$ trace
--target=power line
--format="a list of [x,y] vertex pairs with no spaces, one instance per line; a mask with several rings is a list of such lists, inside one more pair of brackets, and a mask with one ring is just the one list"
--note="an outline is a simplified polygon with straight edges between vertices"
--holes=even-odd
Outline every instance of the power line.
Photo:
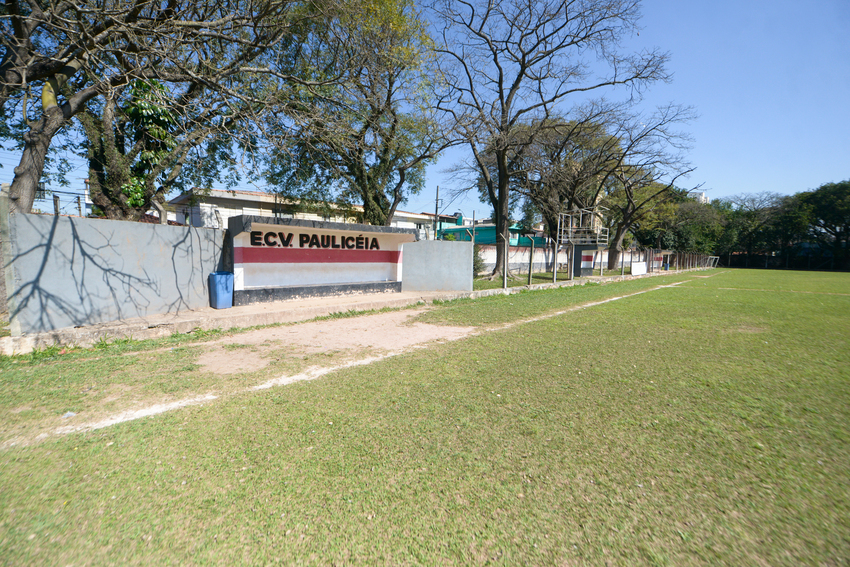
[[51,194],[67,195],[78,196],[84,196],[87,194],[83,191],[84,192],[73,192],[47,189],[46,192],[48,192]]

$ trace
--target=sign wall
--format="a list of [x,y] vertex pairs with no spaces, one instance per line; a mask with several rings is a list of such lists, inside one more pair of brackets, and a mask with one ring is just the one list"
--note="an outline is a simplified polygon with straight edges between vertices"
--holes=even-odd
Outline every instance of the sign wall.
[[367,225],[343,225],[335,223],[310,223],[318,226],[302,226],[298,224],[264,224],[253,222],[245,230],[234,237],[234,290],[244,290],[273,287],[372,282],[400,281],[402,261],[401,245],[417,238],[410,232],[394,231],[385,227],[371,227]]

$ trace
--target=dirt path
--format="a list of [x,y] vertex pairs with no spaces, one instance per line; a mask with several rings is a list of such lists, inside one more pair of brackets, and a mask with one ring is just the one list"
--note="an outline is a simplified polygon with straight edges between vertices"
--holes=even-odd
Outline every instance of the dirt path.
[[[210,343],[219,346],[234,344],[263,347],[285,346],[294,352],[306,354],[329,351],[348,351],[355,354],[367,351],[374,355],[398,354],[417,346],[436,341],[454,340],[468,335],[474,331],[474,327],[440,326],[414,322],[413,318],[425,311],[425,307],[414,310],[395,311],[349,318],[318,321],[291,326],[262,329],[240,334]],[[251,352],[243,352],[218,348],[204,353],[197,362],[206,370],[221,374],[236,373],[257,370],[265,366],[268,361]]]
[[[263,328],[212,341],[191,344],[204,350],[197,360],[203,371],[223,375],[258,371],[275,359],[263,355],[270,351],[286,350],[288,356],[299,358],[307,354],[333,351],[338,354],[325,365],[313,365],[298,374],[279,376],[250,387],[199,395],[141,407],[136,407],[59,427],[44,427],[39,433],[7,440],[1,446],[7,447],[13,444],[19,446],[45,440],[51,436],[95,430],[189,406],[208,403],[226,396],[267,389],[272,387],[316,378],[343,368],[369,364],[419,348],[426,348],[430,345],[455,340],[480,332],[479,328],[435,325],[413,321],[428,308],[420,308],[344,318],[317,321],[288,326]],[[226,348],[231,345],[245,348]]]

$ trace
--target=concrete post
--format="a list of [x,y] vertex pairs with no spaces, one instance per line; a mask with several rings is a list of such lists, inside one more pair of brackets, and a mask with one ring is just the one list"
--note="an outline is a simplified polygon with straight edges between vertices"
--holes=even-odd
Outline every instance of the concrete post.
[[0,318],[6,319],[10,319],[8,291],[14,289],[13,282],[13,276],[11,264],[11,244],[10,209],[10,184],[3,183],[0,187]]
[[[159,224],[163,225],[167,225],[167,213],[163,205],[154,199],[151,203],[154,209],[156,209],[159,215]],[[218,228],[224,228],[221,224]],[[216,215],[218,212],[216,209]]]

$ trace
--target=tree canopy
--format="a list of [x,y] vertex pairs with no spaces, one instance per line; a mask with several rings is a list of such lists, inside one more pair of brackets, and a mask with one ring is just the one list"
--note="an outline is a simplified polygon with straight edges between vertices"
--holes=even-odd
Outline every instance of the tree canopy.
[[[5,3],[0,66],[0,104],[9,128],[2,133],[22,141],[22,154],[11,188],[12,211],[29,211],[53,139],[72,123],[72,119],[93,105],[100,116],[100,139],[95,131],[87,127],[85,131],[95,136],[89,147],[100,147],[116,126],[111,117],[121,122],[122,97],[129,97],[127,86],[136,81],[158,81],[171,98],[170,111],[183,134],[183,141],[193,145],[223,126],[233,125],[235,116],[248,116],[269,105],[268,88],[256,89],[259,80],[281,84],[308,83],[286,68],[270,64],[279,60],[293,48],[286,41],[293,22],[314,18],[324,10],[323,2],[223,0],[207,3],[173,0],[162,4],[130,0],[85,0],[81,5],[63,1],[47,4],[32,0],[13,0]],[[261,60],[261,54],[278,53],[274,60]]]
[[839,266],[847,266],[850,255],[850,179],[836,183],[828,183],[811,192],[800,195],[800,202],[809,208],[810,216],[809,235],[822,245],[830,249]]
[[265,131],[272,145],[267,162],[267,179],[277,191],[288,197],[323,203],[363,204],[363,221],[378,225],[388,224],[398,205],[423,187],[425,166],[449,143],[444,130],[434,114],[437,94],[428,69],[431,42],[423,21],[411,0],[361,0],[348,4],[332,23],[340,28],[340,33],[330,34],[323,29],[331,22],[317,21],[304,39],[313,51],[334,55],[324,67],[312,69],[314,74],[333,73],[341,78],[334,84],[321,89],[300,91],[287,106],[285,113],[268,115]]
[[699,203],[682,193],[664,206],[656,208],[652,217],[632,231],[640,245],[725,256],[725,262],[742,267],[763,267],[805,269],[850,269],[847,238],[850,221],[850,180],[834,183],[827,183],[816,189],[785,196],[774,192],[743,193],[714,200],[709,204]]

